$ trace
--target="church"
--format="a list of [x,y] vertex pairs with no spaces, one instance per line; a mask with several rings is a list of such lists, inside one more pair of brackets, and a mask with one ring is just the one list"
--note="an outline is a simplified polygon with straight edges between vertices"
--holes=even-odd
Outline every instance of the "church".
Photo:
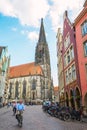
[[51,78],[51,73],[50,58],[48,45],[46,39],[45,31],[44,28],[43,19],[41,19],[41,24],[40,28],[39,37],[36,47],[35,54],[35,62],[31,63],[28,63],[15,66],[10,67],[9,72],[9,91],[8,100],[11,101],[16,99],[17,100],[22,99],[26,102],[31,102],[37,104],[39,104],[46,100],[52,100],[52,94],[53,82]]

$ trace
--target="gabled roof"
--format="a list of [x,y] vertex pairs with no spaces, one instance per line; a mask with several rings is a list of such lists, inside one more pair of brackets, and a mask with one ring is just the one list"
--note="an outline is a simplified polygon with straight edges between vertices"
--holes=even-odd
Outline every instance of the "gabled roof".
[[63,40],[65,38],[68,32],[70,32],[70,31],[72,28],[73,27],[72,24],[69,19],[67,9],[64,13],[64,17],[63,26]]
[[9,76],[9,78],[13,78],[22,77],[28,76],[31,75],[29,76],[34,75],[43,75],[43,72],[41,66],[37,65],[35,65],[34,61],[33,63],[29,63],[16,66],[10,67]]

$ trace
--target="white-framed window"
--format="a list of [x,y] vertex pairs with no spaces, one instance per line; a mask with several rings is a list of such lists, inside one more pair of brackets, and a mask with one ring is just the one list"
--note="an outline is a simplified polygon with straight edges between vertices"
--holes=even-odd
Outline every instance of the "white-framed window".
[[73,64],[72,67],[72,78],[73,80],[76,79],[76,73],[75,64]]
[[66,70],[65,74],[66,84],[68,84],[68,72]]
[[87,56],[87,41],[85,41],[83,45],[84,45],[84,55]]
[[67,35],[64,41],[64,45],[65,49],[69,46],[70,42],[70,35]]
[[69,65],[70,61],[70,55],[68,50],[67,55],[67,62]]
[[85,64],[85,68],[86,74],[86,81],[87,79],[87,64]]
[[72,46],[71,45],[70,51],[70,55],[71,59],[74,59],[74,50]]
[[64,66],[66,66],[66,62],[67,62],[66,58],[66,54],[64,57]]
[[72,79],[71,73],[71,69],[69,68],[68,70],[69,82],[70,83]]
[[87,20],[85,20],[83,24],[81,26],[82,32],[82,36],[85,36],[87,33]]

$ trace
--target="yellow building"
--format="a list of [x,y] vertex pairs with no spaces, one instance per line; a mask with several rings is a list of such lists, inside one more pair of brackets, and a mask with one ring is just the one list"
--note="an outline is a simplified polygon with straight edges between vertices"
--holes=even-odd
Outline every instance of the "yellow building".
[[63,41],[62,36],[61,30],[62,29],[58,28],[57,37],[57,51],[58,65],[58,76],[59,86],[58,99],[58,103],[59,101],[61,105],[64,105],[64,96],[63,98],[64,94],[64,78],[63,69],[63,65],[62,52],[63,44],[62,39]]

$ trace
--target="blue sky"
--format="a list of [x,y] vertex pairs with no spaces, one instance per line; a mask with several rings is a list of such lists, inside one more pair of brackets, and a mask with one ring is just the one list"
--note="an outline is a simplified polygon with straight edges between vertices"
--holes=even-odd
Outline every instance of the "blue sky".
[[57,29],[60,27],[62,27],[63,21],[63,14],[65,10],[68,10],[69,16],[71,21],[73,22],[75,18],[81,10],[83,6],[84,0],[74,0],[76,1],[68,0],[60,0],[62,1],[54,0],[9,0],[0,0],[0,46],[8,46],[8,52],[10,56],[11,54],[11,66],[13,66],[21,64],[34,62],[35,54],[35,49],[38,39],[40,27],[41,18],[45,19],[44,20],[44,24],[47,42],[49,47],[50,56],[51,66],[51,71],[54,83],[54,87],[58,85],[57,66],[57,60],[56,41],[57,41],[56,37],[57,33]]

